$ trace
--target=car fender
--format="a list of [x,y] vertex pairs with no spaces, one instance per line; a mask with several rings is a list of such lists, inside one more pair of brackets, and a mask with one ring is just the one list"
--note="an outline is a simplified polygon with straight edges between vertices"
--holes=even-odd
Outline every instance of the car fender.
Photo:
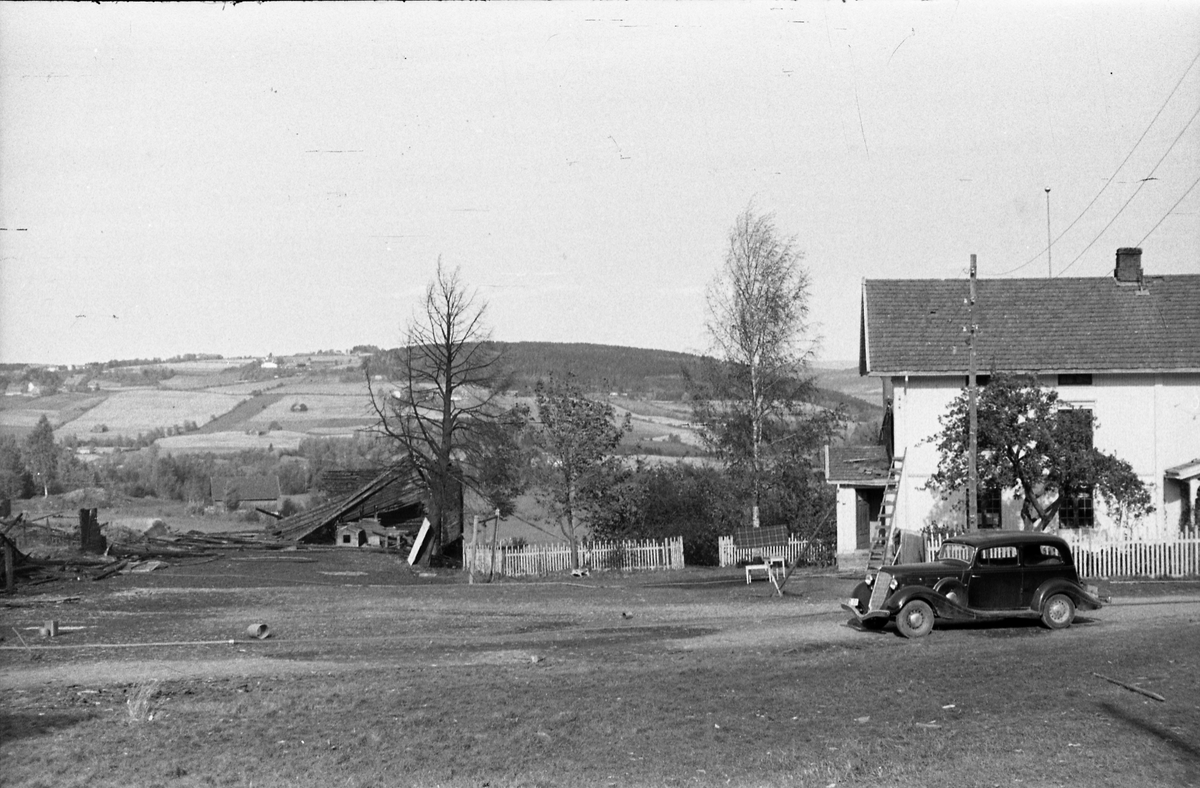
[[966,614],[966,610],[944,596],[925,586],[914,585],[901,587],[888,597],[885,603],[886,609],[893,614],[898,613],[903,606],[914,599],[919,599],[929,604],[933,609],[936,617],[947,618],[959,618]]
[[1046,599],[1055,594],[1062,593],[1071,598],[1077,609],[1088,610],[1100,609],[1103,605],[1102,601],[1079,585],[1063,578],[1053,578],[1043,583],[1037,590],[1033,596],[1030,607],[1034,612],[1040,612]]

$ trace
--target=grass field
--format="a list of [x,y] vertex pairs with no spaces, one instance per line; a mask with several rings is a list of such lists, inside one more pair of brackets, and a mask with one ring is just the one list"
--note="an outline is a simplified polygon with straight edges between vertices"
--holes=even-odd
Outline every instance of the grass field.
[[164,452],[170,454],[197,454],[202,453],[229,454],[247,450],[294,450],[298,448],[301,441],[310,436],[306,433],[283,430],[277,430],[262,434],[233,431],[210,433],[192,433],[161,438],[155,443]]
[[[278,401],[247,419],[245,423],[249,427],[263,429],[272,422],[277,422],[287,429],[303,431],[310,427],[341,426],[352,423],[358,423],[366,426],[375,423],[375,416],[365,395],[284,394]],[[301,403],[308,409],[302,411],[293,409]],[[280,392],[272,391],[274,395]]]
[[24,435],[32,429],[44,414],[52,424],[56,426],[80,417],[87,412],[103,403],[108,395],[91,393],[62,393],[49,396],[36,398],[16,397],[0,397],[0,434]]
[[[747,586],[735,570],[698,570],[468,585],[457,572],[412,573],[389,554],[343,549],[228,554],[206,562],[183,561],[158,572],[24,592],[0,612],[0,763],[9,786],[577,786],[929,786],[1186,786],[1200,783],[1200,662],[1195,649],[1200,602],[1197,584],[1162,585],[1124,597],[1057,633],[1029,624],[946,627],[919,641],[851,629],[836,604],[857,578],[797,574],[780,599],[765,582]],[[1164,695],[1161,703],[1094,677],[1093,672],[1115,677]],[[64,634],[52,642],[35,639],[38,626],[53,616]],[[244,630],[257,622],[271,627],[269,640],[250,640]],[[81,597],[75,604],[38,603],[70,593]]]
[[56,432],[57,437],[76,433],[81,439],[90,437],[99,425],[108,426],[108,434],[132,436],[161,427],[165,428],[191,420],[201,425],[233,408],[243,398],[233,395],[203,391],[175,391],[147,388],[115,392],[107,396],[103,402],[60,427]]

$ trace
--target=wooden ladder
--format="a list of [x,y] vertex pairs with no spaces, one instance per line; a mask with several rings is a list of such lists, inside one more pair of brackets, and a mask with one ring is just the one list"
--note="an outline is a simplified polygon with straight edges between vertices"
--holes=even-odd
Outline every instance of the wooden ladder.
[[899,485],[903,470],[906,454],[892,458],[884,493],[880,514],[880,538],[873,543],[868,562],[868,571],[873,574],[878,572],[881,568],[895,563],[898,556],[898,546],[894,544],[896,533],[895,516]]

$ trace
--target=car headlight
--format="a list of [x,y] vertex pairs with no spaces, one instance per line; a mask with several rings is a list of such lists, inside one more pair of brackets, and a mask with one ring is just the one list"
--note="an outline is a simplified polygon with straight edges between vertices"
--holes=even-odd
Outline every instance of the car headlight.
[[864,580],[865,584],[869,586],[873,584],[875,577],[871,574],[867,574]]
[[897,579],[893,578],[889,586],[889,591],[893,591],[897,588],[899,584]]

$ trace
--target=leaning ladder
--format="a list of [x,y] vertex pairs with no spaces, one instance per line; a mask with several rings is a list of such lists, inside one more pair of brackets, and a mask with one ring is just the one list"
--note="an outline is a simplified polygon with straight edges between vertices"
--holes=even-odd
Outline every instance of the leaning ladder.
[[898,558],[897,531],[895,523],[895,516],[899,485],[902,476],[906,453],[902,455],[892,457],[880,512],[880,537],[873,543],[868,562],[868,571],[873,574],[878,572],[882,567],[894,564]]

